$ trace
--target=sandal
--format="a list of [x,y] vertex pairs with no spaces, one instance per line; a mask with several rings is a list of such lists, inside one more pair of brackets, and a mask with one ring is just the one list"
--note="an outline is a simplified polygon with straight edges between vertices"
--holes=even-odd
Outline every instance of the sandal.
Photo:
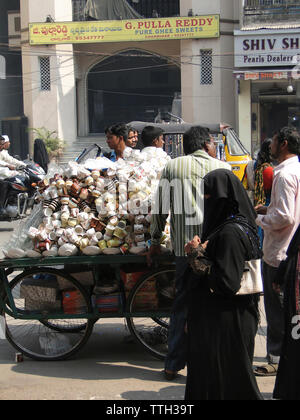
[[178,377],[178,373],[177,372],[173,372],[164,370],[162,372],[166,380],[171,381],[177,378]]
[[276,376],[277,374],[278,368],[278,364],[270,363],[263,365],[255,368],[254,373],[257,376],[263,377]]

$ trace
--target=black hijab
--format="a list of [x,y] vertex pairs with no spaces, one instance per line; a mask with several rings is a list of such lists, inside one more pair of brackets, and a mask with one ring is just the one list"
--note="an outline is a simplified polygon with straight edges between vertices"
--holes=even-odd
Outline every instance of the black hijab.
[[204,177],[204,194],[211,196],[205,200],[204,211],[204,219],[202,241],[208,240],[210,236],[227,224],[234,223],[239,224],[247,234],[253,247],[255,255],[260,256],[259,245],[259,241],[255,219],[256,219],[256,213],[248,196],[242,184],[236,175],[231,171],[224,169],[216,169]]
[[34,143],[34,162],[38,163],[44,170],[46,174],[48,171],[49,158],[48,153],[46,149],[44,141],[41,139],[36,139]]

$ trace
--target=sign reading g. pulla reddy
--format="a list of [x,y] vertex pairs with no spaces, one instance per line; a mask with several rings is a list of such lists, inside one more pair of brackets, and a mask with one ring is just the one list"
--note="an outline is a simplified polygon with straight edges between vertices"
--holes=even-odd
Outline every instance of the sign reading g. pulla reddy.
[[219,15],[210,15],[206,16],[164,18],[103,21],[40,23],[33,23],[29,24],[29,40],[31,45],[63,44],[117,42],[167,40],[179,39],[180,40],[198,38],[218,38],[220,35],[220,19]]
[[269,67],[278,66],[282,67],[287,66],[293,66],[295,60],[294,56],[300,55],[300,34],[293,30],[265,31],[235,31],[235,67]]

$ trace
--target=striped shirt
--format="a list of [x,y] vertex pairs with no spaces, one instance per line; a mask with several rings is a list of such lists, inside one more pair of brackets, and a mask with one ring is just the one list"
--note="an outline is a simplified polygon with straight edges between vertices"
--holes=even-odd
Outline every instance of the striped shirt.
[[199,150],[190,155],[177,158],[169,161],[162,173],[152,210],[151,233],[151,243],[159,246],[167,219],[170,213],[171,240],[173,250],[176,256],[185,256],[184,245],[193,239],[195,235],[201,236],[202,232],[204,207],[204,186],[203,179],[207,173],[220,168],[231,170],[231,165],[211,157],[203,150]]

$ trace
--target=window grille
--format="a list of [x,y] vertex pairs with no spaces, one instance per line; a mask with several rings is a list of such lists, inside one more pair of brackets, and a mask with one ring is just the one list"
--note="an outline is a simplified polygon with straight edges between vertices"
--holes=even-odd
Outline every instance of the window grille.
[[212,50],[202,50],[200,51],[201,65],[201,84],[204,85],[209,85],[213,84],[213,75],[212,58],[213,60],[212,54]]
[[50,67],[50,57],[39,57],[40,69],[40,87],[41,91],[49,91],[51,90],[51,86]]
[[0,55],[0,79],[6,79],[6,60],[4,56]]

